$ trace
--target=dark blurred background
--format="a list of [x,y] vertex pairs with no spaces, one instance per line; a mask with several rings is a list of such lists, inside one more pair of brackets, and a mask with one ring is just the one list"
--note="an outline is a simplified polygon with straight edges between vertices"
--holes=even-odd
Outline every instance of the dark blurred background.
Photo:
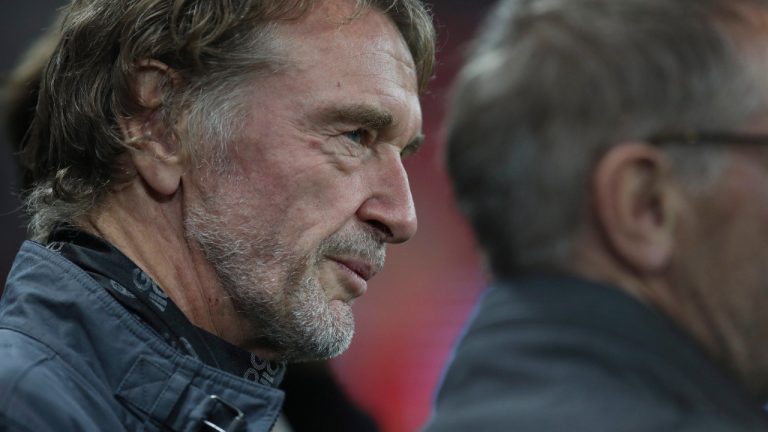
[[[439,35],[437,68],[428,93],[421,98],[427,142],[421,153],[407,163],[419,219],[419,232],[408,244],[391,247],[385,270],[371,282],[368,293],[356,302],[357,333],[350,349],[332,362],[332,366],[340,381],[355,401],[376,418],[384,432],[416,431],[426,420],[430,411],[434,390],[451,349],[483,285],[483,273],[468,229],[456,212],[441,161],[442,143],[441,126],[450,84],[463,57],[463,53],[482,17],[492,2],[488,0],[436,0],[431,2]],[[49,27],[57,8],[65,4],[65,0],[3,0],[0,4],[0,73],[4,79],[30,44]],[[18,181],[5,123],[0,132],[0,276],[4,281],[16,251],[25,236],[24,221],[15,189]]]

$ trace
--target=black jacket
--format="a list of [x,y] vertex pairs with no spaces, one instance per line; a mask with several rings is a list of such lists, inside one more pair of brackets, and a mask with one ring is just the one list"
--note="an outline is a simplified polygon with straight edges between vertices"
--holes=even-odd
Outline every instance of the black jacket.
[[472,431],[588,432],[671,431],[714,432],[768,431],[768,421],[762,407],[704,353],[699,346],[665,317],[616,289],[566,277],[531,276],[499,284],[485,295],[466,334],[459,343],[438,395],[435,413],[425,432]]
[[172,348],[163,338],[121,305],[87,273],[60,255],[36,243],[26,242],[17,256],[0,303],[0,431],[58,432],[187,431],[214,430],[204,426],[206,421],[225,427],[235,421],[239,409],[243,414],[239,431],[268,432],[276,421],[283,399],[283,392],[209,366]]

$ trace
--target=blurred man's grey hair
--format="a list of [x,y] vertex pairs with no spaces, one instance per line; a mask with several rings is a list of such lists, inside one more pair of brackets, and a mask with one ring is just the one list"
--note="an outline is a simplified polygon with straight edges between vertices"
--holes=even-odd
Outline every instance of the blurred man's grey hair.
[[[725,32],[745,20],[736,6],[746,3],[766,4],[762,1],[682,0],[580,0],[506,1],[491,15],[490,30],[478,41],[457,85],[449,127],[448,165],[459,204],[472,223],[495,275],[508,275],[521,269],[560,268],[568,260],[573,240],[585,216],[591,168],[607,149],[621,142],[646,139],[658,133],[688,129],[728,130],[764,107],[765,89],[756,88],[753,71],[739,54],[732,32]],[[718,172],[717,148],[688,149],[671,147],[672,158],[679,163],[679,174],[695,176],[695,183],[706,184]]]

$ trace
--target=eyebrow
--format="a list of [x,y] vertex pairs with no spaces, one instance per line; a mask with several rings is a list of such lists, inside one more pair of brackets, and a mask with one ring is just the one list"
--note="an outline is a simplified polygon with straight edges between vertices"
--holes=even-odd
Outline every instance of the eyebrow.
[[[394,116],[389,112],[373,106],[364,104],[353,104],[345,106],[334,106],[321,110],[318,117],[322,121],[330,123],[348,123],[374,130],[379,130],[384,129],[390,126],[394,123]],[[408,156],[417,152],[424,142],[424,135],[419,133],[404,147],[401,153],[404,156]]]

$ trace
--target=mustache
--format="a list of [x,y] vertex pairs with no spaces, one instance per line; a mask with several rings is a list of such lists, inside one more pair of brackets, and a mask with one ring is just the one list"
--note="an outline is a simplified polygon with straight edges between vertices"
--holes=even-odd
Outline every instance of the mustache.
[[386,259],[386,246],[380,235],[370,230],[363,229],[357,230],[349,229],[345,229],[336,232],[322,241],[319,246],[317,259],[319,260],[326,255],[348,257],[361,260],[370,264],[375,273],[378,273],[384,266]]

